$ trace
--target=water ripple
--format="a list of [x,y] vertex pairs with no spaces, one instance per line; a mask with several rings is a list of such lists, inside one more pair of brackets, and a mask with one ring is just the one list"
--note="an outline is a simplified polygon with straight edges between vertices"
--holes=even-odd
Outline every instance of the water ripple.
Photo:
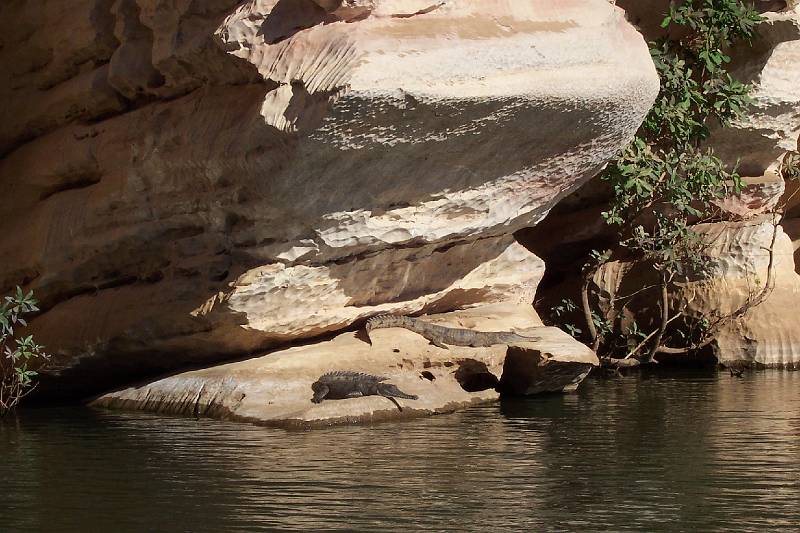
[[444,531],[732,531],[797,530],[800,518],[800,373],[764,372],[739,379],[713,374],[650,377],[645,374],[618,380],[590,380],[579,394],[507,401],[450,415],[400,423],[306,431],[286,431],[206,420],[199,421],[77,408],[34,410],[0,423],[0,474],[5,490],[0,506],[0,531],[117,531],[371,531],[425,530]]

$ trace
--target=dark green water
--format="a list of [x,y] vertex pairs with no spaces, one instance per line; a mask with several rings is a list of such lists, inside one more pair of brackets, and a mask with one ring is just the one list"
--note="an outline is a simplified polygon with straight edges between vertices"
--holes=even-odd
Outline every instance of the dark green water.
[[800,531],[800,372],[762,372],[739,379],[715,372],[589,380],[578,394],[496,404],[455,414],[401,423],[293,432],[206,420],[200,421],[73,408],[32,410],[0,423],[0,532],[30,531],[111,532],[144,531],[398,531],[421,530],[476,531],[610,530],[667,531]]

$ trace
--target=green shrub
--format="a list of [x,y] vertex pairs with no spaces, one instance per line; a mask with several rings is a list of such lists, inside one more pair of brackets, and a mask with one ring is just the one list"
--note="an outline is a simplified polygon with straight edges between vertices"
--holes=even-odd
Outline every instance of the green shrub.
[[32,292],[25,293],[18,287],[13,295],[5,297],[0,307],[0,386],[0,417],[12,409],[28,394],[36,387],[35,378],[49,359],[42,346],[35,343],[31,335],[25,336],[19,335],[19,330],[27,326],[24,315],[38,311]]

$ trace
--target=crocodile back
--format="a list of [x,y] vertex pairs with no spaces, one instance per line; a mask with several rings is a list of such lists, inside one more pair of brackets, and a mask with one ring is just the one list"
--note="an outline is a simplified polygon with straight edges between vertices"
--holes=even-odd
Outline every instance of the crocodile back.
[[321,384],[327,387],[329,391],[325,397],[329,399],[342,399],[357,396],[365,396],[377,394],[377,385],[388,378],[385,377],[372,375],[364,373],[351,371],[335,371],[324,374],[312,385],[312,389]]

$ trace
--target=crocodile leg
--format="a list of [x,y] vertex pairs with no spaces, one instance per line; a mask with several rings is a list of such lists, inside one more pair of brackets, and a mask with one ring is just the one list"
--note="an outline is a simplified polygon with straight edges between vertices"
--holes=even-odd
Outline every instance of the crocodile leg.
[[402,412],[403,410],[403,409],[400,405],[395,399],[395,398],[388,396],[382,396],[386,398],[396,405],[399,411]]
[[449,350],[449,348],[444,344],[436,340],[432,339],[430,339],[430,344],[431,344],[442,349]]
[[314,393],[313,397],[311,401],[314,403],[320,403],[327,395],[330,391],[330,388],[326,385],[319,385],[314,388]]

